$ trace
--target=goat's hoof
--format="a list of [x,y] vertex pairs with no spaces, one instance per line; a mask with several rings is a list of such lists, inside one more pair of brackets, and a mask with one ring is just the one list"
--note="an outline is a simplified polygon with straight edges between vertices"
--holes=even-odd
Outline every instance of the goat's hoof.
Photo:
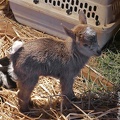
[[70,100],[73,102],[79,101],[80,100],[76,97],[74,97]]
[[76,102],[81,101],[76,97],[74,95],[74,98],[73,96],[71,100],[67,99],[64,99],[63,102],[63,108],[70,109],[71,109],[75,106],[73,105],[75,101]]
[[73,107],[73,105],[71,100],[63,100],[63,108],[66,109],[72,109]]
[[25,114],[25,113],[30,111],[31,110],[27,107],[22,108],[24,107],[20,107],[19,110],[21,113]]

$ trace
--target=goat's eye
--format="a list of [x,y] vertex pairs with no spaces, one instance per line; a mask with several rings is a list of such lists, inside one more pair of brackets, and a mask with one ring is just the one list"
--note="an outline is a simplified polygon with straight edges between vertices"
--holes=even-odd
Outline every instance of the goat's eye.
[[89,45],[87,44],[83,44],[83,46],[87,47]]

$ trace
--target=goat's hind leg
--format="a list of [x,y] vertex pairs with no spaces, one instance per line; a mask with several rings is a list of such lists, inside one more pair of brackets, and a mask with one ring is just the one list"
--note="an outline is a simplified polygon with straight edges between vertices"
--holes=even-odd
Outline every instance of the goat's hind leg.
[[19,91],[18,94],[18,98],[20,110],[21,112],[25,112],[29,111],[29,107],[30,99],[31,94],[35,86],[38,81],[38,76],[32,76],[30,79],[30,77],[24,80],[25,81],[21,80],[21,82],[19,79],[18,86]]

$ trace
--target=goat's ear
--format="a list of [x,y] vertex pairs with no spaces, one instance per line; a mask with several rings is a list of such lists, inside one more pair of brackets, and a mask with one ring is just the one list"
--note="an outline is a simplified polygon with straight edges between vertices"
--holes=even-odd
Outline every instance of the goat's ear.
[[83,11],[81,10],[79,10],[79,20],[81,24],[87,24],[87,20],[85,15]]
[[63,26],[64,29],[66,34],[73,39],[75,39],[75,34],[72,30],[67,28],[68,27]]

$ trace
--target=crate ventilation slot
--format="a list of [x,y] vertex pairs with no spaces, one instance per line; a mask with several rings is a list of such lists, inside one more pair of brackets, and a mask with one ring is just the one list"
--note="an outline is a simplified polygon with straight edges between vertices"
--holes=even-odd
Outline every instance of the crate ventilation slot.
[[81,0],[43,0],[43,2],[52,6],[58,7],[67,11],[68,9],[71,13],[72,15],[73,12],[78,14],[78,12],[81,8],[82,9],[88,18],[94,18],[96,20],[100,19],[99,18],[99,17],[100,16],[96,15],[97,7],[98,6],[90,5],[87,3],[81,1],[83,0],[79,1]]

